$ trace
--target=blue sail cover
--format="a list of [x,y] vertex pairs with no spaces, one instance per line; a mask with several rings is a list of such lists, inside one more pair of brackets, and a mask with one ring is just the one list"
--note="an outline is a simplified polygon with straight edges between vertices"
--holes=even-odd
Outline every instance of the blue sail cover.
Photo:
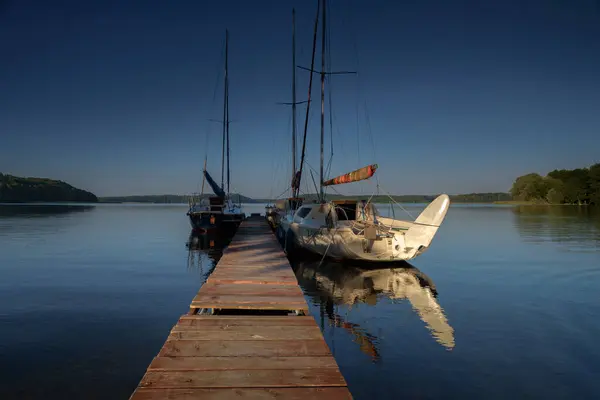
[[211,187],[216,196],[224,198],[225,197],[225,193],[223,189],[216,183],[206,170],[204,170],[204,175],[207,181]]

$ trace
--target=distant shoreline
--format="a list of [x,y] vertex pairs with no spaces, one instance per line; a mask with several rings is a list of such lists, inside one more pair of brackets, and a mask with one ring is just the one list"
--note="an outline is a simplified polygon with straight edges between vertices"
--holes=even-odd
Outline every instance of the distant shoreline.
[[[99,203],[143,203],[166,204],[188,204],[189,199],[193,197],[189,195],[181,195],[166,194],[162,195],[139,195],[121,196],[99,197]],[[340,195],[332,194],[327,196],[328,199],[333,200],[345,199],[350,200],[370,199],[375,203],[379,204],[393,202],[408,204],[419,204],[431,202],[438,195],[394,195],[390,196],[386,195]],[[507,201],[512,200],[509,194],[504,192],[487,192],[485,193],[475,193],[450,195],[450,199],[452,203],[492,204],[496,201]],[[238,196],[241,203],[251,204],[272,203],[282,199],[251,198],[243,195],[233,194],[232,198],[238,202]],[[318,197],[312,193],[307,193],[302,196],[305,202],[311,202]],[[206,193],[203,197],[210,197]]]
[[591,205],[589,204],[585,204],[565,203],[557,204],[545,202],[524,201],[516,200],[510,201],[495,201],[494,204],[505,205],[531,206],[584,206],[586,207]]

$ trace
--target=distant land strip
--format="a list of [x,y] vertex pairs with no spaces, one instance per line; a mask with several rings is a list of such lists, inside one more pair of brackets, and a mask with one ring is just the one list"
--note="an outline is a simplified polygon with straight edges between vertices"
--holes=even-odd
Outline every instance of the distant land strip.
[[[453,203],[490,203],[520,205],[600,205],[600,162],[591,166],[569,170],[553,170],[543,177],[535,172],[521,176],[515,180],[510,192],[491,192],[449,195]],[[99,197],[92,193],[75,187],[63,181],[45,178],[31,177],[21,177],[0,173],[0,203],[66,202],[105,203],[134,203],[187,204],[193,196],[168,194],[156,195],[138,195]],[[438,195],[373,195],[369,194],[357,195],[344,195],[330,194],[326,197],[331,200],[346,199],[370,199],[377,203],[388,203],[392,201],[400,203],[429,203]],[[252,198],[239,194],[232,194],[233,201],[244,203],[271,203],[278,199],[260,198]],[[318,198],[315,193],[301,195],[308,203]],[[210,193],[203,196],[209,197]]]
[[[104,203],[144,203],[167,204],[187,204],[191,196],[185,195],[180,195],[167,194],[163,195],[141,195],[125,196],[99,197],[99,202]],[[510,193],[499,192],[494,192],[490,193],[478,193],[450,195],[451,201],[459,203],[483,203],[508,202],[512,200]],[[438,195],[395,195],[391,197],[395,202],[404,203],[425,203],[430,202]],[[327,198],[332,200],[345,199],[367,199],[371,198],[371,201],[378,203],[386,203],[390,201],[390,196],[372,195],[328,195]],[[238,197],[242,203],[268,203],[277,200],[264,198],[256,199],[241,195],[233,194],[232,197],[237,203]],[[307,202],[317,198],[316,194],[307,194],[302,196]]]

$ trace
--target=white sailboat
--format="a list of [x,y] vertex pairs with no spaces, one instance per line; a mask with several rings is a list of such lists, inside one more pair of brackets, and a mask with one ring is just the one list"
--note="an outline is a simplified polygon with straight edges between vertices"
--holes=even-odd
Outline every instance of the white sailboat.
[[[280,221],[278,234],[284,237],[286,251],[295,245],[318,254],[338,259],[384,262],[413,259],[428,249],[449,208],[450,200],[448,195],[443,194],[434,199],[414,221],[383,217],[371,201],[359,200],[326,201],[323,188],[327,186],[360,181],[371,178],[377,169],[377,164],[370,165],[349,173],[325,181],[323,170],[324,118],[324,98],[325,76],[325,35],[326,31],[325,20],[326,0],[321,0],[323,19],[322,31],[321,98],[321,141],[320,188],[319,202],[315,204],[303,204],[294,212],[285,213]],[[309,87],[309,100],[314,66],[314,46]],[[301,180],[304,156],[303,151],[297,178]],[[315,45],[317,32],[315,23]],[[306,128],[303,141],[306,142]]]

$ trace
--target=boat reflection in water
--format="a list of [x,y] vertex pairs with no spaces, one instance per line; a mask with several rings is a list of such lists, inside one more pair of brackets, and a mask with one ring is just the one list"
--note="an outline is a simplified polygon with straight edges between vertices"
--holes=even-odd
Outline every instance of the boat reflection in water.
[[367,269],[342,263],[324,261],[319,267],[321,261],[312,259],[292,263],[297,279],[308,295],[314,298],[321,304],[321,310],[333,325],[344,329],[353,335],[364,353],[368,354],[375,362],[380,358],[377,348],[378,338],[370,334],[358,325],[346,320],[334,312],[334,305],[353,305],[357,303],[364,303],[374,306],[383,296],[392,299],[407,299],[420,318],[424,322],[436,341],[449,350],[455,348],[454,332],[437,300],[437,291],[432,279],[410,264],[405,262],[393,268]]
[[197,270],[202,274],[205,280],[212,271],[222,255],[223,249],[228,245],[231,240],[231,236],[226,234],[218,234],[220,232],[197,234],[192,230],[186,244],[188,251],[188,270]]

